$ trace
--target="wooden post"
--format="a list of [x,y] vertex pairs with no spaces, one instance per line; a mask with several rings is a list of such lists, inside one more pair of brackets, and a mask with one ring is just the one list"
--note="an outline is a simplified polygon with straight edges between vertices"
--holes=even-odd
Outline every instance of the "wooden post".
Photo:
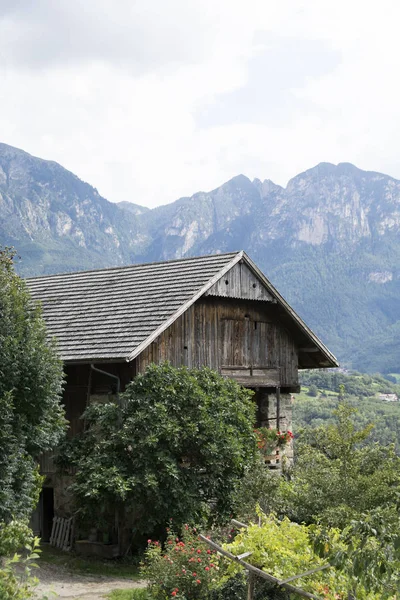
[[276,427],[277,431],[280,431],[280,387],[277,387],[276,390]]
[[248,573],[248,579],[247,596],[247,600],[254,600],[255,579],[255,576],[250,570]]

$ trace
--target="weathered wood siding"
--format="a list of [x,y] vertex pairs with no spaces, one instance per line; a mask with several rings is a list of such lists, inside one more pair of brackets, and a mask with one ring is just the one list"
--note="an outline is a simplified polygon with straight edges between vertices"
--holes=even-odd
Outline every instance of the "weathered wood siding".
[[164,332],[147,348],[137,358],[138,372],[143,372],[147,365],[153,362],[157,363],[167,360],[175,366],[185,365],[191,367],[208,366],[251,387],[261,386],[268,387],[292,387],[298,385],[298,355],[296,345],[290,336],[277,320],[275,313],[275,305],[268,302],[258,302],[225,298],[208,297],[200,300],[191,307]]
[[258,278],[252,272],[244,262],[239,262],[211,287],[206,294],[206,296],[215,296],[255,300],[269,301],[273,302],[274,299]]
[[[63,393],[62,403],[64,403],[66,418],[70,424],[66,434],[70,439],[82,432],[84,428],[84,421],[81,417],[88,404],[93,398],[111,400],[115,399],[115,380],[105,375],[92,371],[89,364],[73,364],[64,366],[66,382]],[[95,363],[97,367],[120,378],[122,392],[127,384],[135,376],[135,363]],[[39,459],[41,474],[47,474],[56,473],[56,468],[53,459],[54,452],[50,451],[42,454]]]

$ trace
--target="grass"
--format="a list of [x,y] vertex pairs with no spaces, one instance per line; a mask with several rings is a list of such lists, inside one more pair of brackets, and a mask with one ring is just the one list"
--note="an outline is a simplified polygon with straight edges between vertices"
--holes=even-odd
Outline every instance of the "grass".
[[146,589],[134,589],[130,590],[114,590],[106,597],[110,600],[153,600],[149,594]]
[[388,375],[390,375],[396,379],[397,384],[400,384],[400,374],[398,373],[391,373]]
[[137,580],[141,579],[137,564],[135,564],[126,559],[119,559],[109,560],[92,557],[88,558],[79,556],[70,552],[64,552],[44,543],[41,547],[40,562],[61,566],[71,572],[89,575],[97,575],[130,579]]

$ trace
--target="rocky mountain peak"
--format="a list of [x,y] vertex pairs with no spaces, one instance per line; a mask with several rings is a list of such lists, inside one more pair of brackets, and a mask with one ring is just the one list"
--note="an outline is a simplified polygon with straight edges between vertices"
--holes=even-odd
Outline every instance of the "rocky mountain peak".
[[[0,143],[0,243],[15,246],[22,257],[20,272],[26,275],[42,274],[157,260],[244,249],[251,255],[289,301],[341,359],[372,370],[383,370],[380,357],[385,356],[385,344],[392,344],[395,364],[399,365],[400,289],[400,182],[383,174],[364,171],[348,163],[322,163],[296,176],[283,188],[268,180],[251,180],[244,175],[238,175],[210,192],[199,192],[190,197],[151,210],[134,203],[112,204],[98,194],[97,190],[56,163],[36,158],[21,150]],[[380,347],[379,353],[370,354],[362,349]]]

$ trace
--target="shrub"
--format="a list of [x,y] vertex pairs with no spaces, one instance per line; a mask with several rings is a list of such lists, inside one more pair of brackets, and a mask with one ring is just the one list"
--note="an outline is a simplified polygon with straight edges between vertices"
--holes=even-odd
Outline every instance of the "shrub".
[[[38,558],[38,551],[39,539],[33,537],[31,532],[25,523],[14,522],[9,525],[1,524],[0,531],[0,596],[1,600],[27,600],[34,597],[34,588],[37,583],[37,579],[32,576],[32,567],[36,566],[34,559]],[[16,549],[21,547],[23,544],[24,556],[15,552]]]
[[144,375],[138,375],[121,396],[121,407],[112,403],[92,405],[85,413],[86,422],[90,425],[81,438],[72,441],[73,448],[68,450],[69,460],[78,469],[73,488],[79,506],[89,518],[97,514],[99,504],[134,514],[132,525],[139,535],[153,535],[171,516],[178,528],[188,521],[197,523],[204,519],[227,519],[232,510],[234,492],[247,466],[251,464],[256,450],[253,428],[255,407],[251,399],[252,393],[208,368],[197,369],[175,368],[167,363],[160,365],[150,365]]
[[32,303],[25,284],[15,273],[13,267],[14,252],[10,249],[0,249],[0,521],[9,522],[14,518],[29,518],[38,500],[42,481],[37,468],[37,457],[44,451],[55,447],[63,435],[66,425],[64,409],[60,403],[63,377],[62,368],[54,343],[47,340],[45,326],[40,307]]
[[217,554],[206,546],[198,537],[196,530],[185,525],[179,538],[172,530],[168,531],[166,542],[162,545],[159,541],[148,540],[148,547],[145,554],[145,562],[142,568],[143,575],[149,581],[149,590],[156,600],[165,600],[165,598],[175,598],[180,600],[207,599],[211,588],[217,584],[219,577],[219,560]]
[[[332,529],[324,531],[325,538],[321,555],[314,548],[314,539],[321,539],[319,527],[313,526],[309,527],[291,522],[286,518],[280,521],[273,515],[265,516],[260,513],[262,521],[261,526],[251,525],[246,529],[242,530],[232,543],[225,546],[232,554],[237,555],[249,551],[253,552],[246,560],[253,565],[280,579],[291,577],[327,564],[326,555],[346,556],[348,552],[347,546],[340,538],[340,531]],[[343,600],[348,598],[348,594],[354,590],[355,582],[352,575],[343,570],[330,568],[296,580],[295,585],[309,592],[318,594],[328,600]],[[373,592],[369,592],[361,585],[357,585],[357,600],[376,600],[377,596]],[[269,586],[268,594],[276,594],[265,597],[277,598],[282,597],[287,593],[283,589],[276,590]],[[228,572],[231,576],[242,571],[243,567],[236,563],[229,563]]]

